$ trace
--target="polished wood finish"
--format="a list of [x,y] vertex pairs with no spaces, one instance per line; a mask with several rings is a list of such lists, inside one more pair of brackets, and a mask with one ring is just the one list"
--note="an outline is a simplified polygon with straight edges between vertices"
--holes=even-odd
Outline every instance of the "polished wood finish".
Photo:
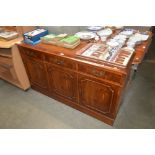
[[123,74],[118,72],[114,72],[113,70],[106,70],[105,68],[97,66],[99,67],[96,67],[96,66],[89,64],[85,64],[82,63],[78,64],[78,71],[82,73],[87,74],[90,76],[94,76],[98,78],[106,80],[112,82],[120,84],[123,84],[124,80],[124,78]]
[[72,101],[77,101],[77,82],[76,84],[77,78],[77,74],[71,71],[66,70],[56,66],[50,65],[52,64],[47,64],[47,68],[50,86],[50,91],[52,96],[52,94],[56,95],[61,96]]
[[25,63],[29,77],[30,81],[32,85],[36,85],[42,89],[42,90],[47,91],[48,91],[48,86],[47,79],[46,70],[45,70],[43,62],[42,62],[35,60],[31,59],[27,59],[25,62]]
[[52,57],[48,55],[49,56],[45,56],[45,61],[46,61],[53,64],[58,65],[58,66],[70,69],[76,69],[76,63],[74,61],[64,58],[58,56],[54,56],[54,54]]
[[106,83],[103,81],[98,80],[94,78],[92,78],[88,76],[83,75],[79,75],[79,82],[78,80],[79,86],[79,103],[95,111],[108,116],[112,118],[114,118],[117,105],[117,102],[118,92],[120,88],[119,86],[116,86],[112,84]]
[[126,85],[127,85],[130,75],[131,67],[133,62],[134,56],[131,59],[127,67],[123,68],[118,67],[107,64],[100,64],[96,62],[92,62],[85,60],[76,57],[76,53],[89,47],[89,44],[86,42],[82,42],[79,46],[74,49],[67,49],[62,47],[58,47],[53,45],[48,45],[40,43],[34,46],[23,43],[18,44],[27,72],[31,82],[32,88],[45,94],[72,107],[77,109],[98,119],[108,124],[112,125],[116,117],[120,104],[121,97]]
[[137,64],[137,65],[141,63],[144,57],[148,51],[149,48],[152,41],[152,37],[153,35],[150,31],[149,33],[149,39],[136,47],[136,50],[134,59],[132,64]]

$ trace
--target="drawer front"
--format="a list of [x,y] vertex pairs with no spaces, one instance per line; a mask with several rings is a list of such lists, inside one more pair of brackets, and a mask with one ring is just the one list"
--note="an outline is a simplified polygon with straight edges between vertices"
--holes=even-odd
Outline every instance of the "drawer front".
[[40,53],[40,52],[32,50],[26,49],[23,50],[23,51],[26,56],[40,60],[43,60],[43,54]]
[[88,74],[89,74],[95,77],[103,79],[114,82],[121,84],[123,83],[123,77],[121,75],[115,74],[111,72],[105,70],[101,68],[99,68],[89,65],[82,64],[78,64],[78,71]]
[[45,61],[55,64],[59,66],[65,67],[71,69],[76,69],[76,62],[73,61],[68,59],[53,55],[51,56],[45,56]]

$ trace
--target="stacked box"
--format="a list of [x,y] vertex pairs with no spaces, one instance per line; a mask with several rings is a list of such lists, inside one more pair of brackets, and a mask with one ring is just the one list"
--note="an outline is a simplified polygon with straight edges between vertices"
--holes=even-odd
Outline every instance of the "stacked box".
[[26,43],[34,45],[40,42],[40,38],[46,36],[48,34],[48,30],[42,29],[35,29],[37,30],[32,30],[34,31],[24,33],[23,37],[24,35],[24,42],[26,42]]

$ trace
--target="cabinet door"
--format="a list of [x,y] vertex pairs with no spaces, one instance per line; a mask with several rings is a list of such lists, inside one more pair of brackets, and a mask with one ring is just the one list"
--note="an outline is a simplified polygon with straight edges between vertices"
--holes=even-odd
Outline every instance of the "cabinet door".
[[31,84],[39,87],[43,90],[48,90],[48,86],[47,75],[45,68],[44,63],[33,59],[33,60],[29,58],[30,59],[25,60],[27,61],[25,62],[28,74]]
[[66,98],[70,100],[75,101],[77,100],[77,74],[71,71],[65,70],[64,68],[60,68],[52,65],[50,64],[48,65],[47,66],[48,70],[48,74],[50,85],[51,93],[56,95],[59,96]]
[[114,113],[117,101],[118,92],[119,88],[111,84],[107,84],[102,81],[96,80],[95,78],[91,78],[86,76],[79,75],[79,103],[88,108],[96,111],[103,114],[107,114],[109,116],[113,116],[113,112]]

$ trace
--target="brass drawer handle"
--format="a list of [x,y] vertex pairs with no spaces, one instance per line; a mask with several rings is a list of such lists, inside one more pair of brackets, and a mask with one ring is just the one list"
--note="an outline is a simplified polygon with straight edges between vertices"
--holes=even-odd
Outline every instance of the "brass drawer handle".
[[64,61],[62,60],[57,60],[56,64],[57,63],[59,65],[64,65]]
[[44,68],[44,66],[39,64],[40,65],[38,65],[41,70],[45,69]]
[[31,54],[29,55],[34,56],[34,53],[32,52],[29,53]]
[[30,56],[35,56],[35,53],[33,52],[27,51],[26,53]]
[[48,72],[52,72],[52,68],[50,67],[48,67],[47,70]]
[[60,60],[55,58],[50,58],[49,60],[54,63],[58,65],[64,65],[64,60]]
[[94,76],[98,77],[102,77],[106,74],[105,73],[104,71],[99,71],[93,70],[92,73]]
[[36,66],[40,69],[44,69],[44,66],[43,65],[38,63],[34,61],[30,62],[34,65],[38,65]]

